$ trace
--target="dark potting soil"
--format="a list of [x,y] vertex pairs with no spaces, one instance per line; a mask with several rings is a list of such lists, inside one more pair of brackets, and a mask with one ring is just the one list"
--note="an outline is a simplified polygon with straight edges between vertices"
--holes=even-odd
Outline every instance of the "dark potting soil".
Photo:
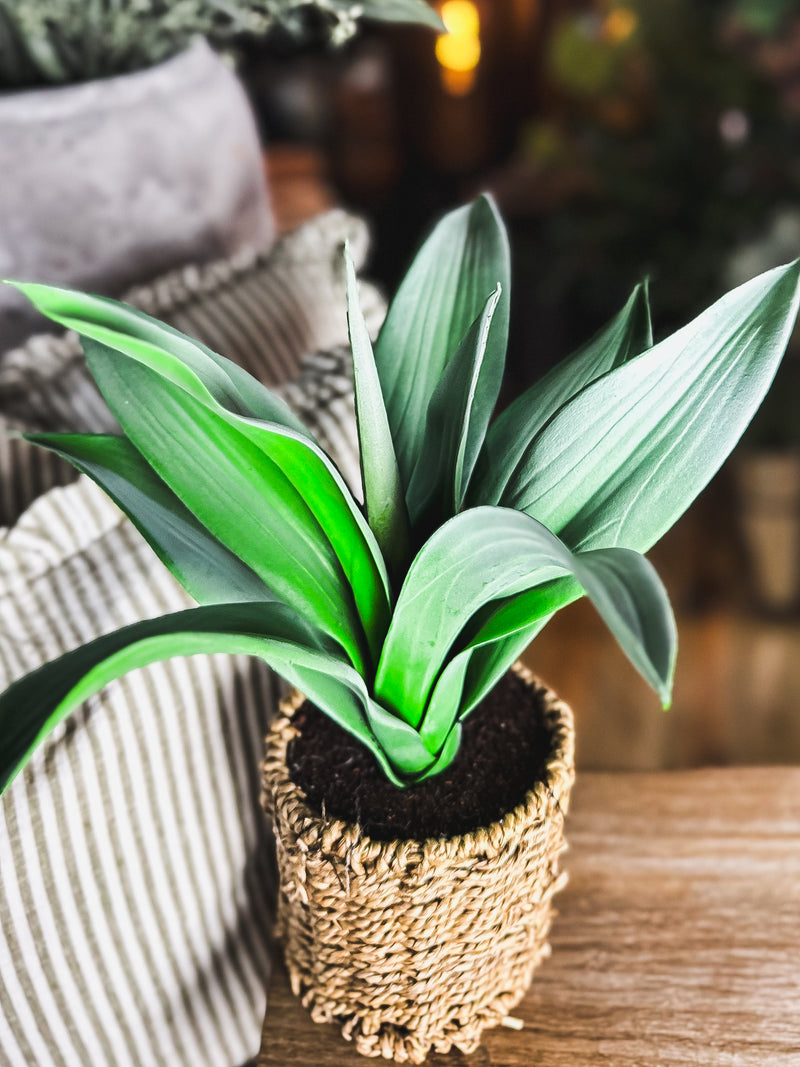
[[521,803],[530,787],[542,777],[551,742],[542,722],[541,703],[533,690],[511,671],[464,722],[461,747],[453,763],[439,775],[405,789],[398,789],[389,782],[368,750],[307,700],[297,712],[293,721],[302,733],[289,744],[287,759],[291,778],[305,793],[312,808],[348,822],[359,822],[367,835],[378,840],[423,839],[455,836],[490,824]]

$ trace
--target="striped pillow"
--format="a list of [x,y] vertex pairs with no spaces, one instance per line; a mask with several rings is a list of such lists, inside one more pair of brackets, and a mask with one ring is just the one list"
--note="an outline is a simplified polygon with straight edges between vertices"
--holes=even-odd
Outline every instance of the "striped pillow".
[[[271,851],[258,804],[258,764],[263,736],[281,684],[262,663],[245,657],[195,656],[140,670],[106,688],[57,729],[0,801],[0,1062],[15,1067],[134,1067],[239,1065],[258,1050],[269,964]],[[293,371],[281,389],[354,483],[360,478],[345,350],[314,351],[345,342],[344,291],[336,260],[344,216],[320,222],[323,268],[307,232],[287,239],[266,264],[224,265],[209,271],[181,271],[135,296],[141,305],[185,329],[202,322],[203,339],[269,376]],[[0,532],[0,688],[44,660],[128,622],[181,609],[191,602],[117,508],[87,478],[40,495],[11,528]],[[5,392],[14,424],[99,429],[108,417],[67,337],[35,368],[15,354],[3,369],[15,368],[17,390]],[[48,454],[0,435],[0,466],[6,464],[0,497],[11,516],[55,477]],[[259,332],[244,331],[239,314],[257,300]],[[380,300],[367,289],[371,325],[383,314]]]
[[[176,660],[133,673],[87,703],[52,735],[0,800],[0,1062],[10,1065],[116,1065],[218,1065],[242,1063],[257,1048],[268,968],[268,852],[264,822],[258,816],[257,764],[267,718],[275,699],[275,679],[262,663],[215,655]],[[191,601],[163,568],[153,566],[152,551],[100,490],[85,478],[40,497],[0,543],[0,686],[71,647],[132,621],[188,607]]]

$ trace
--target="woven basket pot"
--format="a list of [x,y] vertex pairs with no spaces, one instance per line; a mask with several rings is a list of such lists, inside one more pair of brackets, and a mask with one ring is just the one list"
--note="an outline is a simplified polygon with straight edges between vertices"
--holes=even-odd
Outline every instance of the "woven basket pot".
[[530,685],[532,714],[542,714],[551,744],[545,774],[532,785],[523,803],[490,826],[448,839],[381,842],[365,836],[359,826],[323,816],[310,808],[302,791],[290,780],[286,763],[287,745],[298,733],[291,720],[305,699],[295,691],[282,705],[269,731],[263,768],[263,803],[274,822],[280,878],[278,928],[292,987],[316,1022],[337,1022],[362,1054],[420,1064],[431,1050],[444,1053],[455,1047],[466,1053],[476,1050],[483,1030],[501,1023],[527,990],[537,963],[549,953],[548,935],[552,917],[552,896],[567,880],[557,867],[564,847],[563,825],[574,775],[573,723],[570,709],[518,663],[514,669]]

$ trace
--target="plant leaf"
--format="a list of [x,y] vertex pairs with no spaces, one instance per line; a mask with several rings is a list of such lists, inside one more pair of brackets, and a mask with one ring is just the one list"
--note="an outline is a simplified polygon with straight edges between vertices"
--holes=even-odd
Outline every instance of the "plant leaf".
[[[396,605],[377,672],[375,688],[376,700],[395,710],[413,726],[419,727],[433,685],[458,635],[477,611],[496,599],[532,590],[557,577],[571,574],[589,596],[633,664],[665,699],[669,699],[676,648],[676,629],[667,596],[652,565],[636,553],[620,549],[574,554],[538,521],[504,508],[483,507],[464,512],[445,524],[421,550],[410,569]],[[437,738],[441,744],[449,730],[430,725],[425,733],[426,748],[435,749]]]
[[530,441],[558,409],[592,381],[651,347],[653,342],[647,282],[636,286],[622,310],[587,343],[571,356],[553,368],[518,397],[501,413],[488,430],[485,446],[476,474],[476,486],[469,499],[476,505],[498,503]]
[[[149,344],[130,343],[130,338],[115,333],[113,349],[88,336],[83,339],[87,363],[110,408],[122,425],[126,425],[124,417],[135,418],[140,414],[131,410],[129,386],[125,381],[126,365],[141,365],[184,391],[186,398],[208,407],[283,465],[285,474],[303,487],[303,491],[317,517],[322,518],[325,535],[334,548],[352,586],[373,656],[376,660],[388,613],[388,578],[381,554],[366,521],[333,463],[306,433],[296,433],[292,425],[267,422],[233,409],[242,404],[234,403],[203,361],[200,369],[207,377],[203,381],[193,370],[194,344],[178,332],[169,330],[162,338],[165,344],[176,338],[176,353]],[[212,369],[220,359],[224,369],[242,370],[210,353]],[[270,394],[246,374],[245,382],[264,392],[269,400]],[[212,377],[216,394],[207,387],[208,374]],[[128,358],[107,359],[111,351]],[[219,394],[231,404],[227,408],[218,398]],[[142,394],[142,405],[150,402],[149,396]],[[45,288],[45,295],[63,292]],[[124,305],[114,305],[113,310],[127,310]],[[151,388],[158,388],[157,379],[153,378]],[[173,455],[174,464],[180,464],[179,456]],[[189,363],[182,362],[188,350]],[[264,410],[270,412],[269,402],[265,402]],[[154,328],[160,324],[147,320]]]
[[447,663],[436,684],[420,732],[428,748],[440,744],[455,722],[462,721],[490,692],[558,610],[587,593],[633,665],[661,697],[664,708],[669,706],[677,649],[677,630],[667,596],[652,565],[642,556],[630,550],[613,548],[577,554],[579,565],[575,572],[582,580],[570,576],[550,581],[502,601],[486,606],[482,624],[471,627],[475,634],[465,647]]
[[49,449],[67,460],[101,486],[134,523],[162,561],[190,595],[202,604],[272,600],[275,596],[258,575],[211,535],[158,476],[125,437],[107,435],[35,433],[25,435],[26,440]]
[[470,205],[449,213],[436,227],[422,246],[391,304],[375,347],[375,357],[403,485],[408,486],[422,447],[428,404],[447,362],[481,312],[488,296],[500,284],[505,295],[497,310],[485,357],[487,364],[502,367],[507,344],[510,285],[510,257],[506,233],[491,197],[484,195]]
[[29,759],[37,745],[75,708],[114,679],[134,669],[172,656],[212,652],[250,653],[266,659],[282,672],[298,660],[335,670],[337,662],[322,637],[285,605],[271,603],[218,605],[195,608],[130,625],[71,651],[14,682],[0,697],[0,793]]
[[413,523],[417,525],[424,515],[428,516],[427,526],[434,528],[459,511],[500,390],[503,367],[502,362],[484,359],[494,314],[501,296],[501,289],[498,285],[445,369],[430,401],[419,457],[408,490],[409,509]]
[[370,726],[381,748],[386,754],[391,764],[406,780],[417,777],[429,769],[436,761],[435,756],[426,747],[418,731],[400,717],[386,710],[376,700],[370,699],[364,704]]
[[34,305],[40,312],[61,325],[153,367],[200,399],[208,392],[225,410],[285,426],[305,436],[311,436],[308,430],[285,403],[241,367],[173,328],[130,306],[112,299],[45,285],[11,281]]
[[409,538],[407,510],[369,334],[359,304],[355,269],[347,246],[345,256],[349,335],[353,357],[355,401],[365,505],[368,521],[390,570],[395,574],[401,571],[407,561]]
[[502,496],[502,503],[534,515],[576,549],[621,544],[645,552],[674,523],[728,456],[766,393],[789,338],[797,314],[799,262],[767,272],[726,295],[687,326],[649,350],[591,383],[557,412],[532,441]]
[[[139,361],[123,358],[94,342],[86,342],[87,358],[93,375],[129,439],[165,483],[212,534],[246,564],[284,601],[293,605],[308,620],[341,642],[354,664],[365,671],[365,639],[350,586],[326,530],[347,544],[346,559],[351,570],[358,568],[359,580],[371,589],[381,585],[373,557],[365,550],[358,526],[340,527],[329,520],[332,508],[338,522],[348,506],[332,493],[330,482],[313,482],[329,472],[321,464],[314,468],[308,458],[314,446],[282,427],[254,426],[225,411],[216,410]],[[279,462],[252,440],[248,432],[259,428],[271,442],[288,443],[286,450],[302,470],[285,473]],[[324,514],[315,513],[305,498],[315,494]],[[365,612],[381,612],[380,604],[364,604]],[[305,482],[300,490],[291,475]]]
[[363,677],[341,659],[335,659],[331,665],[303,662],[299,668],[296,660],[280,670],[282,674],[331,717],[370,749],[384,772],[398,788],[404,787],[435,764],[436,756],[427,750],[418,732],[405,722],[382,707],[371,697]]
[[423,781],[443,771],[452,763],[460,748],[462,736],[461,722],[456,722],[448,734],[438,758],[427,770],[420,775],[417,781]]
[[368,724],[365,701],[370,702],[363,684],[359,687],[355,679],[361,679],[349,665],[339,660],[333,669],[322,662],[312,666],[295,658],[279,669],[282,675],[319,708],[369,749],[388,779],[398,788],[403,788],[410,783],[399,773],[374,735]]
[[[363,13],[362,17],[366,19],[426,25],[440,32],[445,32],[445,27],[436,11],[423,0],[361,0],[359,7]],[[339,7],[351,8],[350,0],[339,0]]]

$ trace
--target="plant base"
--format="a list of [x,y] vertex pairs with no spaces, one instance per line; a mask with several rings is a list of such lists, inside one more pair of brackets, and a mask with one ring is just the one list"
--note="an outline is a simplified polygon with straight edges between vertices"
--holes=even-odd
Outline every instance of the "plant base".
[[268,735],[264,769],[264,805],[274,819],[281,884],[277,923],[292,987],[317,1022],[335,1022],[362,1054],[420,1064],[431,1050],[474,1052],[485,1028],[499,1024],[525,994],[538,962],[550,952],[547,940],[553,913],[551,899],[566,879],[557,866],[564,847],[563,824],[574,774],[572,717],[569,708],[518,664],[517,668],[530,685],[531,715],[542,715],[553,743],[544,776],[532,785],[524,803],[487,828],[448,839],[382,842],[365,836],[359,826],[314,813],[286,770],[286,750],[296,731],[291,719],[304,700],[297,692],[283,705]]

